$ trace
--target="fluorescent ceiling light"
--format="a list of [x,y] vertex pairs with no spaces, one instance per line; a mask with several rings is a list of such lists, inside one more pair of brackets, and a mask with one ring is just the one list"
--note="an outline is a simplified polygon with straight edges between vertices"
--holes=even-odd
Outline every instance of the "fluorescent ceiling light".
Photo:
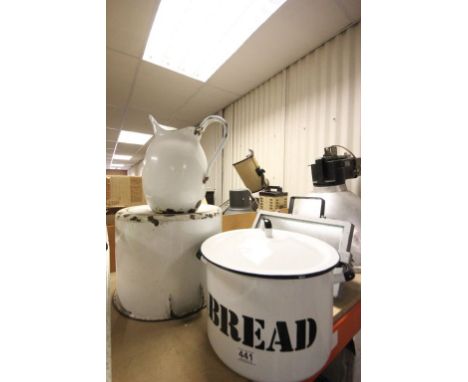
[[120,168],[126,166],[123,164],[115,164],[111,163],[111,168]]
[[133,157],[130,155],[126,155],[114,154],[113,159],[118,160],[125,160],[127,161],[131,159]]
[[134,144],[143,145],[154,135],[148,134],[140,133],[129,131],[121,130],[118,138],[118,142],[123,143],[127,143]]
[[176,72],[204,82],[208,80],[227,59],[232,56],[247,39],[287,0],[161,0],[146,46],[143,59],[150,62]]

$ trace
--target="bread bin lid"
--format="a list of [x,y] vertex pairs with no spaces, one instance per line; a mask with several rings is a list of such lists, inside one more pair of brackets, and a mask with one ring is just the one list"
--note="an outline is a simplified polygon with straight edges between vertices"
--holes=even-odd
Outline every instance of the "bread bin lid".
[[244,229],[229,231],[217,234],[204,241],[201,247],[201,256],[211,263],[226,270],[247,275],[268,278],[277,278],[284,279],[314,277],[329,272],[339,263],[339,255],[335,248],[321,240],[299,233],[270,228],[266,229]]

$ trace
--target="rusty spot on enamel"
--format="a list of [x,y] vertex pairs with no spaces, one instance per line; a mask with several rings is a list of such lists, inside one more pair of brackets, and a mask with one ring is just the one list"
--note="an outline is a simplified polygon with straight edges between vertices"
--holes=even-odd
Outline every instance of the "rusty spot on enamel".
[[134,217],[130,218],[130,222],[131,221],[141,222],[141,219],[136,216],[132,216]]
[[148,216],[147,219],[150,222],[155,226],[157,227],[159,225],[159,221],[152,216]]

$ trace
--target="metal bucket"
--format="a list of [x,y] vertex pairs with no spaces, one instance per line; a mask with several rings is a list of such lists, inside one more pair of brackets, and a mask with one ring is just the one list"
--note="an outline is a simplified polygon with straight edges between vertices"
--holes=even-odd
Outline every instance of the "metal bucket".
[[114,304],[121,313],[131,318],[149,321],[165,320],[185,317],[203,308],[205,304],[204,271],[195,255],[205,239],[221,231],[221,208],[203,204],[195,213],[181,214],[156,214],[147,205],[124,208],[116,214],[116,291],[114,297]]

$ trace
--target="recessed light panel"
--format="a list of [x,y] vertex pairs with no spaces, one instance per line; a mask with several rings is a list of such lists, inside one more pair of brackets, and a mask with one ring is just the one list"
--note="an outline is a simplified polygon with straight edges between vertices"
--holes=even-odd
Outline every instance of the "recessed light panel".
[[116,160],[123,160],[127,161],[131,159],[133,157],[130,155],[124,155],[118,154],[114,154],[113,159]]
[[119,135],[118,142],[123,143],[135,144],[139,145],[143,145],[147,143],[149,139],[151,139],[153,135],[129,131],[121,130]]
[[286,0],[161,0],[142,59],[203,82],[207,81],[239,48]]

